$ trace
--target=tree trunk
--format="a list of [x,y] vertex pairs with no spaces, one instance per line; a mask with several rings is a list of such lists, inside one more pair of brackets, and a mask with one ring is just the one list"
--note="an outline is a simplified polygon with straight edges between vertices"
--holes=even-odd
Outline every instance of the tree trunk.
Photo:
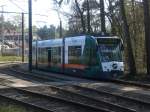
[[104,8],[105,10],[104,4],[104,0],[100,0],[100,11],[101,25],[101,32],[105,34],[106,33],[105,22],[105,13]]
[[109,8],[110,17],[107,18],[110,18],[111,30],[111,34],[116,35],[116,28],[114,28],[118,25],[117,24],[114,17],[113,11],[112,0],[108,0],[109,6],[108,10]]
[[149,0],[143,0],[144,12],[144,17],[145,31],[145,42],[146,46],[147,60],[147,74],[150,74],[150,21],[149,6]]
[[89,0],[87,0],[87,20],[88,30],[88,34],[92,33],[91,32],[90,21],[90,13]]
[[120,0],[120,14],[121,12],[123,26],[124,34],[127,44],[128,56],[128,62],[130,70],[130,74],[134,75],[135,73],[136,75],[136,70],[135,61],[133,53],[133,49],[131,43],[130,35],[129,28],[127,21],[126,14],[125,13],[124,0]]

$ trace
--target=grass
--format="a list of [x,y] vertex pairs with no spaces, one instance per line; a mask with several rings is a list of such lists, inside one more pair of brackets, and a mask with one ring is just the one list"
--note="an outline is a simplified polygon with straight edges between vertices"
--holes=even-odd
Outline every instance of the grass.
[[[22,61],[22,57],[20,56],[0,56],[0,62],[15,61]],[[25,60],[27,60],[26,57]]]
[[0,112],[26,112],[25,109],[21,108],[21,107],[9,105],[10,106],[0,106]]

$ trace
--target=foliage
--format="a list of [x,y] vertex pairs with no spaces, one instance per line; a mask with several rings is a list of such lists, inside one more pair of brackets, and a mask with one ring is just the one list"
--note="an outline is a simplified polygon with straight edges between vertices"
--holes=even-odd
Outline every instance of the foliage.
[[3,30],[4,33],[10,33],[10,32],[15,30],[17,28],[9,21],[6,21],[2,22],[4,23],[0,22],[0,35],[2,32],[2,24],[4,29]]
[[88,1],[86,0],[82,1],[84,0],[78,1],[80,0],[74,0],[73,4],[72,5],[72,10],[73,14],[72,12],[70,19],[69,17],[69,30],[73,32],[73,33],[75,32],[80,34],[81,33],[97,33],[101,32],[100,29],[101,25],[100,27],[100,17],[99,8],[99,4],[96,0],[92,1],[94,0],[88,0]]
[[2,24],[3,26],[3,32],[6,33],[19,32],[20,32],[21,28],[21,20],[22,20],[21,16],[18,15],[13,17],[12,16],[11,20],[9,20],[5,21],[4,18],[0,17],[0,35],[2,31]]
[[46,39],[55,38],[55,30],[56,30],[55,26],[51,25],[50,25],[49,29],[47,26],[45,26],[37,30],[37,35],[42,39]]
[[20,15],[17,15],[13,16],[11,21],[10,21],[13,26],[15,26],[16,33],[17,32],[21,32],[22,18],[22,16]]

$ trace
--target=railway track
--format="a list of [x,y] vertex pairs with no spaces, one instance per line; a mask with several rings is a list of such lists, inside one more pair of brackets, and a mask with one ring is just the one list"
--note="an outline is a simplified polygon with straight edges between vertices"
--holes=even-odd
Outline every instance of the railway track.
[[[108,80],[104,82],[110,82],[118,84],[126,85],[131,86],[139,87],[143,88],[150,89],[150,84],[148,84],[132,81],[127,81],[119,79],[111,79],[113,80]],[[51,81],[70,81],[73,79],[69,80],[64,78],[60,78],[59,76],[59,78],[54,76],[44,75],[46,74],[42,75],[42,78],[40,73],[34,73],[34,72],[30,75],[41,79],[47,79],[45,80],[49,79],[49,81],[51,77]],[[18,73],[16,72],[21,73],[25,75],[30,73],[26,73],[27,71],[22,72],[15,69],[17,68],[15,67],[12,68],[14,69],[10,68],[11,71]],[[83,81],[92,81],[88,79],[86,79],[84,80],[83,78]],[[98,82],[100,81],[98,80],[93,80]]]
[[[77,81],[81,81],[79,82],[83,81],[81,82],[90,81],[92,80],[77,78],[79,77],[73,77],[67,76],[63,74],[58,73],[60,74],[58,75],[57,73],[53,73],[49,74],[47,73],[43,75],[40,75],[44,73],[39,73],[39,70],[38,72],[33,70],[31,74],[33,76],[37,77],[41,79],[54,79],[54,81],[75,81],[73,80]],[[17,73],[18,71],[18,67],[15,67],[15,66],[11,68],[8,68],[12,71]],[[23,69],[22,68],[19,72],[23,74],[29,74],[29,72]]]
[[[89,88],[78,86],[78,88],[79,88],[85,91],[80,92],[82,93],[78,93],[74,92],[77,94],[83,95],[84,97],[93,98],[97,101],[98,98],[102,98],[98,100],[104,102],[100,104],[104,104],[108,102],[111,104],[107,107],[106,105],[106,108],[113,108],[111,107],[117,108],[114,106],[118,106],[118,108],[120,104],[121,105],[120,108],[129,109],[128,111],[132,110],[133,108],[133,110],[141,112],[142,110],[143,112],[147,111],[149,112],[150,108],[149,109],[150,105],[150,102],[149,104],[150,99],[148,102],[143,100],[140,100],[140,98],[136,99],[138,98],[133,98],[134,96],[139,97],[141,97],[142,98],[142,95],[141,96],[136,94],[133,94],[132,92],[132,97],[130,97],[112,93],[107,91],[106,92],[104,88],[103,92],[102,90],[97,90]],[[132,84],[126,82],[117,80],[116,82],[114,81],[116,83],[133,86],[139,87],[141,87],[145,88],[146,87],[141,85],[143,84],[141,84],[138,86],[138,84],[130,83]],[[97,95],[94,93],[98,93],[100,94],[96,97],[95,98],[91,96],[95,96]],[[91,95],[87,95],[92,93],[90,92],[95,92],[90,96]],[[69,93],[70,91],[67,91],[65,94],[66,96],[67,94],[67,92]],[[113,106],[115,105],[111,106],[113,105],[110,105],[115,103],[117,105]],[[113,110],[117,111],[115,110],[119,111],[117,110],[121,111],[119,109]],[[72,85],[75,86],[77,88],[77,85]],[[129,106],[129,108],[125,108],[123,107],[128,107]],[[101,97],[104,96],[104,98]],[[122,110],[121,110],[122,112],[124,111]],[[143,97],[144,98],[145,98],[147,97]],[[69,87],[71,87],[70,85]],[[128,105],[126,105],[127,103]],[[149,87],[150,89],[150,86]],[[111,99],[113,100],[110,100]],[[105,105],[104,106],[105,108]]]
[[[43,98],[46,98],[42,100],[43,102],[47,102],[47,104],[53,104],[50,101],[57,100],[58,103],[60,103],[60,108],[67,108],[65,107],[61,107],[61,105],[66,104],[63,102],[67,102],[66,107],[69,103],[69,108],[71,103],[72,105],[72,107],[70,108],[74,108],[74,105],[78,107],[75,107],[79,109],[80,110],[75,110],[73,111],[80,112],[85,112],[83,111],[90,112],[125,112],[129,111],[130,112],[134,112],[133,110],[127,109],[122,107],[118,105],[111,104],[111,103],[94,99],[85,96],[80,94],[74,93],[70,91],[70,92],[66,90],[66,91],[62,89],[55,87],[52,88],[60,92],[57,93],[61,93],[63,92],[64,94],[62,97],[61,94],[57,95],[49,94],[43,94],[39,93],[40,89],[39,90],[38,92],[32,91],[28,89],[25,90],[25,89],[10,87],[12,89],[0,90],[0,96],[9,99],[14,100],[23,104],[32,106],[37,107],[39,108],[37,109],[48,110],[43,107],[39,107],[39,105],[35,105],[38,103],[38,99],[41,103],[40,104],[42,105],[41,98],[45,97]],[[72,97],[68,98],[70,97],[64,97],[64,95],[70,96]],[[18,73],[22,74],[22,73],[14,71],[16,72],[14,73]],[[38,97],[34,98],[36,97],[32,97],[36,95]],[[64,110],[66,111],[70,111],[71,109],[68,110]],[[31,96],[28,94],[32,94]],[[24,101],[24,97],[25,95],[25,99]],[[37,103],[35,102],[33,101],[37,101]],[[62,112],[64,112],[63,111],[59,111]],[[8,73],[8,68],[7,71]],[[4,94],[7,93],[9,94]],[[46,100],[49,99],[48,101]],[[24,102],[27,101],[29,102]],[[55,102],[57,101],[53,101]],[[30,103],[31,102],[33,103]]]
[[[107,91],[103,90],[99,90],[87,87],[76,85],[70,85],[70,83],[65,81],[66,85],[59,86],[49,85],[41,87],[36,87],[38,88],[33,87],[29,88],[24,88],[20,91],[27,91],[24,93],[29,92],[35,94],[41,95],[42,99],[45,95],[48,100],[50,96],[51,97],[67,101],[68,102],[74,103],[78,105],[82,105],[83,107],[81,110],[86,108],[90,106],[90,108],[98,109],[100,110],[95,110],[95,112],[102,112],[100,111],[109,112],[149,112],[150,108],[150,102],[143,101],[138,99],[125,96],[118,94],[111,93]],[[15,70],[14,70],[15,71],[14,73],[22,74],[22,72]],[[94,111],[88,109],[88,111],[86,110],[87,112]],[[137,85],[132,85],[135,86],[139,86]],[[37,77],[40,78],[41,81],[41,77]],[[38,105],[32,104],[36,106]],[[24,74],[27,75],[27,73]],[[83,112],[85,110],[81,111]],[[69,85],[66,84],[68,83]],[[48,102],[50,101],[45,101]],[[32,75],[31,73],[30,75]],[[125,84],[124,82],[123,84]],[[142,87],[141,85],[140,87]],[[42,90],[42,94],[41,93]],[[60,112],[62,112],[61,110]]]
[[[40,89],[42,88],[38,89],[38,91],[32,91],[37,89],[36,88],[32,88],[30,91],[29,88],[25,89],[22,90],[25,91],[26,91],[34,93],[39,94],[41,95],[40,91],[41,92],[42,91],[43,95],[46,95],[47,97],[52,96],[56,98],[57,96],[57,98],[72,102],[72,101],[77,103],[78,104],[86,105],[85,104],[88,106],[92,106],[94,108],[98,109],[99,111],[114,112],[136,112],[132,109],[125,108],[123,107],[118,105],[102,100],[93,99],[92,97],[86,96],[82,94],[76,93],[71,91],[65,90],[67,89],[62,89],[55,86],[51,86],[51,87],[49,86],[48,88],[44,87],[45,90],[54,90],[55,91],[50,93],[52,94],[46,94],[46,92],[43,92],[44,90]],[[57,95],[54,95],[54,94],[57,90]],[[9,92],[4,91],[7,93],[11,93],[11,90],[10,92],[8,91]],[[17,73],[19,73],[19,72],[14,71]],[[20,73],[21,75],[22,73],[22,72]],[[0,92],[1,94],[1,90]],[[19,90],[20,92],[20,89]]]
[[35,81],[43,83],[48,82],[57,82],[70,81],[63,78],[60,78],[52,76],[48,76],[50,77],[43,75],[41,75],[30,72],[31,73],[24,71],[16,70],[16,68],[12,68],[8,67],[9,68],[0,69],[1,74],[2,73],[5,73],[12,76],[15,76],[23,78],[29,81]]
[[99,90],[87,87],[80,86],[76,85],[71,85],[73,86],[62,86],[62,88],[72,91],[82,94],[84,93],[84,95],[92,97],[96,99],[102,100],[102,99],[108,102],[112,102],[111,103],[119,105],[123,107],[128,107],[128,109],[132,109],[138,112],[149,112],[150,108],[150,102],[148,102],[134,98],[129,97],[118,94],[116,94],[102,90],[103,89]]
[[[133,86],[143,88],[150,89],[150,84],[138,83],[139,82],[128,81],[117,79],[112,79],[114,80],[109,80],[104,82],[110,82],[118,84],[120,84],[128,86]],[[48,78],[50,82],[50,80],[53,81],[70,81],[72,80],[67,80],[64,78],[60,78],[52,76],[44,75],[43,74],[41,78],[41,76],[41,74],[36,73],[36,76],[35,73],[30,74],[30,75],[38,78],[37,79],[39,79],[40,78],[41,79],[48,80]],[[20,74],[25,75],[29,74],[30,73],[26,73],[26,71],[22,72],[17,70],[14,68],[12,69],[11,67],[10,70],[17,73],[22,73]],[[99,81],[97,80],[96,80],[97,82]]]
[[[71,112],[71,109],[76,112],[137,112],[132,109],[130,109],[113,104],[109,102],[93,99],[93,98],[85,96],[84,95],[73,92],[58,88],[59,87],[57,87],[52,86],[48,88],[51,89],[49,88],[54,89],[52,90],[56,92],[56,89],[59,94],[55,95],[54,96],[54,92],[47,94],[45,92],[43,93],[42,94],[34,90],[35,88],[31,90],[28,88],[24,89],[11,87],[8,89],[4,89],[0,90],[0,97],[2,97],[18,103],[20,103],[23,105],[29,106],[37,109],[41,111],[47,111],[54,112],[54,109],[55,111],[58,112],[65,112],[69,111]],[[62,110],[59,109],[60,107]],[[55,107],[57,109],[55,110]],[[44,88],[46,89],[45,86]],[[80,109],[78,110],[75,109]],[[45,106],[46,104],[46,108]],[[41,89],[40,90],[41,92]],[[68,97],[65,97],[66,96]],[[51,105],[52,104],[54,105]]]
[[[67,90],[67,89],[55,86],[53,86],[47,85],[49,86],[45,86],[41,87],[43,86],[36,88],[27,88],[25,89],[30,90],[35,92],[39,92],[41,90],[43,94],[56,96],[59,97],[65,98],[65,99],[73,101],[78,102],[85,104],[91,105],[98,108],[106,108],[112,111],[117,112],[135,112],[135,110],[123,107],[119,105],[115,104],[112,103],[104,100],[103,99],[99,100],[92,97],[88,95],[86,95],[83,93],[78,93],[73,91]],[[53,94],[56,93],[58,94]]]
[[114,80],[109,80],[109,82],[120,84],[122,84],[132,86],[140,87],[148,89],[150,89],[150,84],[146,84],[141,82],[129,81],[122,80],[118,79],[112,79]]
[[39,92],[34,92],[30,90],[27,90],[19,88],[9,87],[10,88],[2,89],[0,91],[0,97],[4,98],[8,100],[13,101],[22,105],[32,107],[40,111],[45,112],[114,112],[108,109],[94,106],[71,100],[66,99],[62,97],[60,97],[38,93]]

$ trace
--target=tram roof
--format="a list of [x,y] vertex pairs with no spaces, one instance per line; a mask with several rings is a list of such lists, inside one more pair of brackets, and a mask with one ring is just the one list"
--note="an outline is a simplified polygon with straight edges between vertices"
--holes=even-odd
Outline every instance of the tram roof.
[[[74,36],[70,37],[72,36],[68,37],[66,37],[64,38],[68,40],[77,39],[86,39],[84,38],[88,35],[85,35],[81,36]],[[120,37],[117,36],[90,36],[95,38],[97,39],[98,38],[116,38],[116,39]],[[55,38],[57,39],[53,39],[43,40],[38,40],[38,42],[42,42],[41,41],[43,42],[54,41],[62,41],[62,38]]]
[[101,36],[97,37],[93,37],[97,39],[100,38],[105,38],[103,39],[108,38],[120,39],[118,36]]
[[[56,46],[62,46],[62,39],[63,41],[62,37],[61,40],[59,37],[58,39],[54,39],[44,40],[38,40],[37,43],[38,41],[38,46],[43,46],[44,47],[49,46],[49,44],[50,42],[52,46],[58,45]],[[83,43],[83,42],[87,36],[88,35],[84,35],[82,36],[77,36],[69,37],[65,37],[65,42],[68,43],[74,43],[72,44],[79,43]],[[105,39],[108,38],[106,39],[110,38],[111,40],[111,38],[118,39],[120,38],[116,36],[101,36],[97,37],[91,36],[91,37],[96,39],[101,38]],[[36,45],[36,41],[34,41],[33,44],[34,47]]]
[[[60,39],[56,39],[42,40],[38,40],[38,46],[44,46],[42,47],[50,46],[49,42],[50,44],[51,42],[51,46],[56,46],[54,45],[61,46],[62,46],[62,41],[63,39],[58,38]],[[81,45],[84,40],[85,40],[86,36],[77,36],[73,37],[66,37],[65,39],[65,43],[75,43],[73,44],[77,43],[81,43]],[[36,41],[34,41],[33,44],[33,46],[36,45]]]

